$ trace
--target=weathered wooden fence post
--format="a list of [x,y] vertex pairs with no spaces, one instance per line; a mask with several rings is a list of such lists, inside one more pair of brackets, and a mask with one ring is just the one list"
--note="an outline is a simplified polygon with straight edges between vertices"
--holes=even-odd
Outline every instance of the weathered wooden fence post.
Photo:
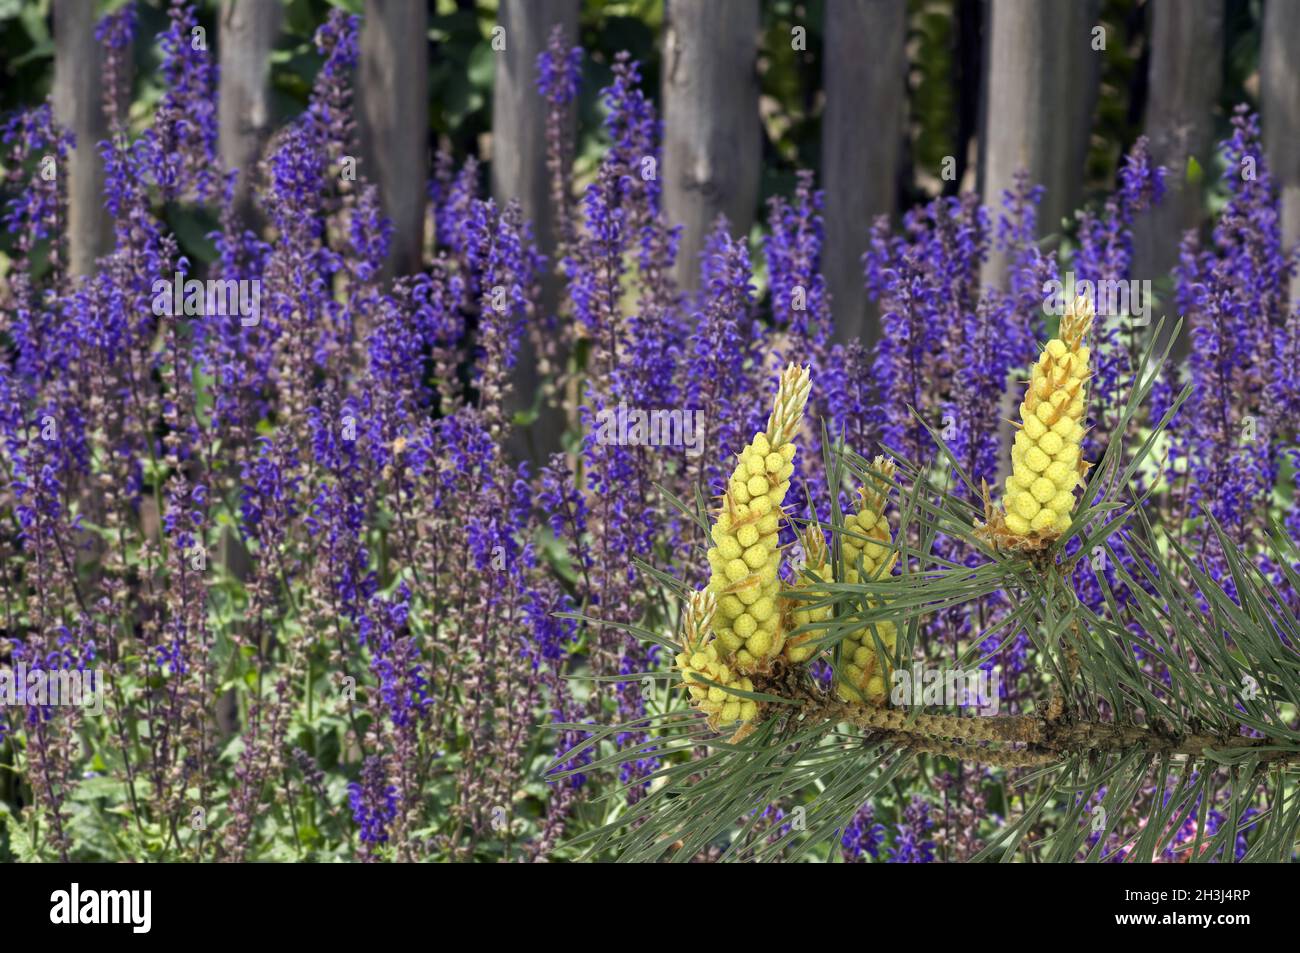
[[[254,225],[257,219],[253,187],[259,159],[273,126],[270,103],[270,58],[281,24],[281,4],[276,0],[223,0],[220,13],[218,41],[219,59],[218,151],[225,171],[238,170],[233,199],[234,210],[245,225]],[[219,537],[217,558],[226,572],[236,579],[246,579],[253,568],[250,555],[233,527],[225,527]],[[235,693],[229,690],[219,700],[215,716],[223,739],[238,731],[238,710]]]
[[104,168],[97,151],[97,144],[108,136],[108,122],[104,112],[101,75],[102,55],[94,34],[96,22],[94,0],[56,0],[54,7],[54,33],[55,55],[53,109],[55,121],[71,131],[75,138],[75,147],[69,158],[70,168],[58,171],[67,175],[69,268],[71,275],[92,273],[96,258],[110,251],[112,246],[112,223],[103,202]]
[[538,55],[544,51],[554,25],[562,27],[568,46],[576,42],[579,7],[579,0],[501,0],[497,23],[505,29],[506,48],[497,57],[493,96],[493,127],[491,153],[492,194],[500,205],[517,198],[526,219],[532,222],[541,250],[549,255],[554,249],[553,214],[550,204],[548,176],[546,166],[545,105],[536,87]]
[[[1015,173],[1025,168],[1034,184],[1044,185],[1045,193],[1038,209],[1037,230],[1040,236],[1059,234],[1062,219],[1078,205],[1102,53],[1093,51],[1096,0],[990,0],[987,12],[978,176],[982,201],[997,215],[1002,206],[1003,193],[1013,188]],[[1010,261],[1006,252],[993,248],[981,274],[984,285],[1005,289]],[[1015,387],[1008,387],[1003,394],[1000,434],[1002,468],[1008,466],[1011,428],[1008,422],[1014,414]]]
[[[545,50],[553,27],[560,25],[568,47],[577,40],[579,0],[502,0],[498,13],[498,23],[505,31],[505,49],[497,54],[493,96],[493,128],[491,150],[491,181],[493,198],[502,206],[513,198],[519,200],[524,217],[533,224],[535,238],[550,264],[543,286],[542,310],[553,314],[560,299],[561,283],[556,260],[555,210],[551,209],[546,158],[546,107],[536,87],[538,55]],[[564,422],[560,413],[542,413],[525,435],[517,427],[514,451],[520,455],[530,453],[541,460],[559,449]],[[525,335],[515,373],[514,404],[519,407],[529,406],[541,381],[531,340]]]
[[870,344],[879,334],[864,292],[861,261],[871,223],[880,214],[894,214],[906,104],[906,4],[885,0],[834,0],[825,7],[823,84],[826,99],[822,133],[822,176],[825,193],[825,238],[822,267],[832,299],[836,338],[842,341],[860,337]]
[[366,0],[360,42],[358,121],[367,177],[379,185],[383,209],[395,228],[390,263],[397,274],[411,274],[421,269],[426,201],[428,111],[428,85],[427,16],[425,4],[411,0]]
[[[1214,110],[1221,88],[1224,11],[1224,0],[1155,0],[1150,9],[1152,43],[1145,125],[1154,162],[1167,168],[1167,191],[1161,204],[1135,221],[1133,277],[1154,281],[1169,274],[1178,261],[1179,246],[1185,231],[1198,227],[1204,214],[1202,183],[1188,180],[1189,159],[1195,159],[1203,169],[1208,169],[1213,145]],[[1186,354],[1187,334],[1174,344],[1175,353]]]
[[269,98],[270,54],[279,31],[281,8],[280,0],[223,0],[219,28],[220,95],[219,100],[219,153],[225,169],[239,171],[235,187],[234,206],[240,216],[247,221],[252,211],[252,182],[262,149],[271,130],[272,119]]
[[675,273],[683,288],[694,288],[698,281],[700,256],[706,236],[719,213],[727,215],[733,235],[748,235],[756,211],[761,155],[756,58],[760,20],[757,0],[669,0],[667,11],[662,89],[665,129],[662,168],[665,210],[669,223],[683,228]]
[[[984,202],[996,212],[1018,169],[1027,169],[1033,182],[1046,188],[1038,217],[1040,235],[1059,234],[1061,219],[1078,207],[1102,53],[1093,50],[1097,0],[990,0],[979,169],[980,191]],[[1005,255],[993,251],[983,273],[986,285],[1004,286],[1008,263]]]
[[[1262,35],[1261,74],[1262,121],[1268,163],[1282,199],[1282,232],[1284,248],[1290,251],[1300,242],[1300,83],[1295,75],[1300,61],[1300,3],[1269,0],[1265,5]],[[1300,306],[1300,275],[1293,275],[1291,285],[1290,301],[1293,307]]]

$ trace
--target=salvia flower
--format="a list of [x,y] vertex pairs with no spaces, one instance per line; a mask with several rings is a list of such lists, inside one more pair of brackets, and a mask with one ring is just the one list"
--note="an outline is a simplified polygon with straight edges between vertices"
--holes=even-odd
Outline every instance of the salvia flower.
[[367,758],[362,769],[360,780],[350,783],[348,787],[348,799],[354,820],[359,828],[359,834],[365,856],[371,857],[374,846],[386,843],[389,838],[389,828],[397,812],[397,788],[388,783],[384,760],[377,756]]
[[217,197],[220,183],[217,158],[217,68],[214,55],[200,32],[195,7],[174,1],[169,11],[170,26],[159,38],[163,54],[162,68],[167,88],[159,105],[154,124],[142,137],[147,170],[167,200],[195,197],[206,200]]
[[874,806],[867,801],[844,830],[841,839],[842,856],[846,863],[866,863],[868,857],[873,860],[878,859],[880,850],[885,839],[885,827],[875,820]]
[[901,822],[895,826],[896,832],[893,844],[889,850],[888,863],[933,863],[935,845],[929,833],[934,827],[930,805],[919,795],[914,795],[909,804],[904,810]]
[[103,73],[103,97],[106,116],[110,117],[114,126],[124,122],[130,83],[130,51],[135,37],[136,15],[134,2],[128,2],[118,10],[108,13],[98,21],[95,30],[95,39],[101,46],[104,58]]

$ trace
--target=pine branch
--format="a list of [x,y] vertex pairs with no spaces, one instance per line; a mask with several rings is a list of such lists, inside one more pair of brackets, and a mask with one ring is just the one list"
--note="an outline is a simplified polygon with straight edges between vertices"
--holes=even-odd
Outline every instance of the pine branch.
[[1077,754],[1143,752],[1149,759],[1164,756],[1225,762],[1249,756],[1261,763],[1300,765],[1300,747],[1284,739],[1246,736],[1224,732],[1186,732],[1159,725],[1153,727],[1065,718],[1059,707],[1049,706],[1044,715],[988,715],[958,716],[840,701],[820,691],[796,670],[782,669],[755,681],[755,691],[787,698],[797,704],[792,714],[788,707],[782,712],[807,722],[850,724],[866,732],[864,742],[894,744],[910,750],[991,765],[1015,767],[1055,764]]
[[[1300,728],[1294,725],[1300,698],[1300,618],[1253,555],[1234,547],[1210,513],[1201,519],[1227,566],[1224,581],[1207,573],[1203,554],[1160,532],[1143,509],[1152,489],[1134,479],[1189,390],[1185,389],[1133,449],[1125,445],[1131,422],[1165,358],[1147,349],[1113,434],[1061,534],[1045,546],[1011,552],[989,545],[978,527],[984,513],[950,485],[974,486],[940,436],[930,428],[940,459],[921,467],[893,454],[898,471],[881,490],[895,489],[898,529],[883,555],[900,567],[886,578],[850,578],[841,544],[853,535],[837,503],[840,489],[879,483],[871,461],[823,439],[831,518],[805,521],[832,541],[832,570],[802,575],[797,589],[780,593],[810,611],[786,636],[814,650],[806,659],[776,659],[753,675],[751,692],[723,691],[758,703],[758,714],[733,735],[704,740],[701,719],[671,708],[660,715],[657,754],[663,759],[644,796],[580,841],[594,852],[613,850],[621,860],[687,859],[725,842],[722,859],[794,859],[837,837],[866,801],[889,796],[922,756],[1010,769],[1004,782],[1021,788],[1021,808],[996,830],[974,860],[1011,859],[1024,850],[1043,860],[1153,859],[1172,847],[1188,821],[1198,825],[1192,858],[1232,858],[1245,817],[1254,831],[1244,860],[1285,860],[1300,841]],[[998,618],[974,620],[942,668],[982,667],[1020,633],[1029,639],[1034,668],[1031,691],[1047,694],[1027,713],[960,716],[911,706],[849,701],[812,678],[813,664],[828,664],[842,681],[846,639],[869,640],[887,672],[925,655],[931,625],[954,608],[1004,598],[1010,606]],[[795,802],[805,824],[779,837],[752,836],[771,805]],[[1100,553],[1109,560],[1109,571],[1095,573],[1102,600],[1084,603],[1074,584],[1078,564]],[[1295,586],[1295,545],[1276,529],[1264,555]],[[632,745],[588,766],[613,767],[645,756]],[[1208,804],[1215,799],[1223,824],[1206,834]],[[974,566],[950,553],[965,550],[986,557]],[[613,725],[591,737],[593,746],[618,735]],[[878,627],[897,632],[896,647],[883,643]],[[1118,557],[1119,540],[1131,558]]]

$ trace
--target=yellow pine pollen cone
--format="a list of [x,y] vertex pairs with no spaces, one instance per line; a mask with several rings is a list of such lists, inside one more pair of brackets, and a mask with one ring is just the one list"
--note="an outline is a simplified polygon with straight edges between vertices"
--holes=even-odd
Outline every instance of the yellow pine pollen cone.
[[692,593],[683,615],[683,651],[675,655],[675,667],[681,672],[684,684],[694,707],[708,715],[708,724],[715,730],[724,724],[752,721],[757,715],[757,702],[729,693],[726,688],[753,692],[753,683],[749,678],[741,675],[725,662],[718,653],[716,641],[708,632],[715,615],[716,600],[712,592],[706,589]]
[[[803,626],[825,621],[831,617],[830,605],[815,606],[808,604],[826,595],[816,591],[817,580],[824,582],[831,580],[832,572],[830,553],[824,534],[818,527],[810,526],[798,535],[804,556],[804,567],[792,589],[806,593],[806,599],[793,598],[786,601],[783,614],[786,632],[793,632]],[[787,636],[783,653],[789,662],[799,664],[807,662],[819,648],[814,642],[825,632],[815,629]]]
[[999,535],[1049,540],[1057,538],[1070,527],[1076,488],[1082,486],[1088,465],[1082,460],[1081,451],[1085,428],[1090,350],[1084,343],[1093,322],[1094,310],[1087,298],[1079,296],[1062,320],[1059,335],[1047,343],[1033,369],[1020,410],[1021,417],[1012,449],[1012,473],[1006,478],[1001,525]]
[[[886,579],[891,573],[898,554],[891,549],[891,532],[885,512],[888,492],[887,481],[880,491],[865,486],[859,489],[860,500],[857,511],[846,519],[841,544],[846,582],[853,583]],[[883,704],[887,696],[888,660],[879,658],[876,649],[876,637],[891,654],[896,649],[897,631],[893,621],[881,620],[848,635],[840,643],[840,677],[836,682],[837,693],[847,701]],[[877,456],[871,468],[886,481],[892,479],[895,469],[892,462]]]
[[793,437],[800,424],[810,388],[809,370],[789,365],[781,377],[766,432],[757,432],[741,453],[726,488],[711,533],[713,544],[707,554],[711,572],[709,587],[718,600],[712,627],[721,653],[734,659],[741,671],[765,670],[784,645],[777,597],[781,587],[779,577],[782,556],[778,538],[784,498],[789,489],[795,453]]

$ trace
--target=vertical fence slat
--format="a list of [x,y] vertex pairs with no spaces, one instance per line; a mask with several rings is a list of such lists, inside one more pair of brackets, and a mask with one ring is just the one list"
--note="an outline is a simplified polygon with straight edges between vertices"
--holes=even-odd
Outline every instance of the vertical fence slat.
[[[1284,248],[1291,250],[1300,240],[1300,84],[1294,75],[1300,58],[1300,3],[1269,0],[1265,5],[1261,59],[1261,89],[1263,130],[1269,165],[1282,198],[1282,231]],[[1290,296],[1293,307],[1300,304],[1300,273],[1292,277]]]
[[[551,263],[543,288],[542,309],[552,314],[559,303],[561,285],[555,259],[554,216],[550,201],[546,156],[546,107],[536,88],[536,65],[538,56],[545,48],[554,25],[562,27],[568,46],[577,41],[579,0],[501,0],[497,23],[505,29],[506,49],[497,54],[493,96],[493,127],[491,151],[492,194],[500,205],[517,198],[525,219],[532,223],[539,247]],[[559,414],[543,413],[524,435],[518,427],[512,451],[521,456],[530,452],[540,459],[559,449],[563,422]],[[515,372],[514,401],[517,407],[530,403],[539,385],[539,371],[530,338],[525,335]]]
[[279,30],[281,11],[279,0],[223,0],[219,28],[220,84],[219,109],[219,153],[226,170],[238,169],[239,173],[235,188],[234,205],[241,217],[247,218],[252,211],[252,181],[258,159],[271,129],[270,88],[269,82],[270,56]]
[[[1026,169],[1033,183],[1045,187],[1036,227],[1040,236],[1059,235],[1062,218],[1078,206],[1102,54],[1091,49],[1091,28],[1095,24],[1096,0],[990,0],[987,17],[985,70],[982,89],[979,172],[979,190],[983,202],[997,214],[1005,191],[1012,189],[1017,170]],[[1007,388],[1003,394],[999,483],[1009,463],[1010,420],[1014,413],[1014,388]],[[982,271],[984,285],[1005,288],[1010,258],[994,247]]]
[[831,296],[838,341],[861,337],[870,344],[879,334],[863,289],[861,256],[866,249],[868,229],[877,215],[894,213],[906,104],[906,4],[885,0],[840,0],[826,6],[823,80],[826,99],[822,135],[823,182],[826,195],[823,270]]
[[428,86],[427,15],[424,3],[411,0],[366,0],[360,40],[359,89],[359,124],[368,178],[378,183],[384,211],[395,226],[390,261],[397,274],[411,274],[421,269],[426,202],[428,109]]
[[676,270],[681,287],[694,288],[698,280],[700,251],[718,213],[726,214],[734,236],[747,234],[753,222],[759,181],[761,152],[756,65],[759,13],[757,0],[673,0],[668,4],[662,86],[665,128],[662,177],[667,220],[683,228]]
[[[1038,218],[1040,235],[1059,234],[1061,220],[1079,205],[1093,107],[1096,99],[1101,52],[1091,50],[1091,31],[1096,22],[1097,0],[991,0],[980,146],[980,192],[986,205],[1000,210],[1003,191],[1010,189],[1017,169],[1028,169],[1033,182],[1046,188]],[[984,272],[985,283],[1004,286],[1008,263],[1005,255],[993,251]]]
[[518,198],[526,219],[532,222],[541,249],[548,255],[555,249],[546,165],[545,104],[536,88],[536,60],[545,49],[553,26],[562,26],[568,43],[576,43],[579,0],[502,0],[497,21],[505,29],[506,49],[497,55],[493,97],[493,129],[491,153],[492,194],[499,204]]
[[[1179,246],[1185,231],[1199,226],[1204,210],[1201,183],[1187,180],[1188,158],[1193,158],[1208,170],[1213,141],[1214,112],[1221,86],[1221,70],[1206,65],[1221,63],[1223,47],[1224,5],[1222,0],[1157,0],[1152,4],[1151,55],[1145,129],[1154,162],[1167,168],[1167,191],[1162,203],[1134,223],[1134,278],[1155,280],[1170,273],[1178,261]],[[1175,345],[1176,353],[1185,353],[1187,337],[1185,333]]]
[[[218,26],[219,78],[218,123],[218,150],[224,170],[238,170],[233,199],[234,211],[248,225],[256,221],[253,187],[257,164],[273,127],[270,103],[270,54],[276,42],[281,22],[281,6],[278,0],[222,0]],[[252,558],[235,531],[225,526],[219,538],[216,558],[232,578],[246,580],[252,569]],[[230,737],[240,729],[236,693],[230,689],[218,699],[215,718],[222,738]]]
[[67,175],[69,268],[71,274],[78,275],[92,272],[96,258],[108,252],[112,244],[112,226],[103,201],[104,167],[97,153],[97,144],[107,137],[107,120],[104,113],[101,78],[102,56],[94,35],[96,21],[94,0],[56,0],[54,7],[54,32],[55,56],[53,110],[56,121],[73,133],[76,145],[69,158],[70,168],[60,171]]

